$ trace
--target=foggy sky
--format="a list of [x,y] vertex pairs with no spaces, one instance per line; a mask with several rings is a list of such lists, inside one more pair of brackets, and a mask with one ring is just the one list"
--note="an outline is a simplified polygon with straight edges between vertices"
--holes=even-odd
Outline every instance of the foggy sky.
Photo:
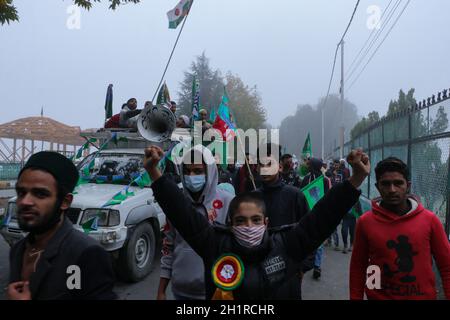
[[[137,5],[124,5],[115,11],[107,10],[107,1],[95,4],[91,11],[81,11],[81,30],[70,30],[65,26],[69,15],[66,11],[72,1],[39,0],[15,0],[21,21],[0,27],[0,123],[28,116],[38,116],[43,105],[45,115],[70,125],[80,125],[83,129],[103,126],[106,85],[114,83],[114,113],[118,112],[122,103],[131,97],[136,97],[140,106],[152,98],[178,31],[168,29],[166,12],[174,7],[179,0],[146,0]],[[350,0],[221,0],[196,0],[192,9],[166,77],[172,98],[176,99],[179,84],[193,59],[204,51],[211,60],[211,67],[237,74],[250,86],[257,86],[268,114],[268,122],[277,127],[283,118],[294,113],[298,104],[316,104],[321,96],[326,94],[335,48],[347,24],[356,1]],[[416,97],[422,99],[450,86],[449,40],[449,23],[450,1],[436,0],[421,1],[413,0],[395,28],[352,90],[345,97],[357,105],[361,116],[373,110],[385,113],[390,100],[397,97],[399,89],[416,88]],[[347,68],[371,32],[366,25],[369,15],[366,11],[371,4],[386,8],[388,0],[362,0],[354,21],[346,37],[345,62]],[[338,63],[331,93],[337,93],[340,68]]]

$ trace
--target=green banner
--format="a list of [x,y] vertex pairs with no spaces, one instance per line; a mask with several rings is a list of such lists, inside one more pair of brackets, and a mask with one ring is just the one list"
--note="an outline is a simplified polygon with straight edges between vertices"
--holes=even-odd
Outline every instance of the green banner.
[[324,195],[324,178],[322,175],[318,178],[317,178],[312,182],[303,188],[301,190],[304,195],[305,195],[309,208],[312,209],[316,204]]

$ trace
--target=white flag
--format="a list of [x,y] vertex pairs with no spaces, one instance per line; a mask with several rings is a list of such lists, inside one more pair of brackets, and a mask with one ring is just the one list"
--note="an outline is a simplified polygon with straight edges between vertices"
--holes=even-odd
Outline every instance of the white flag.
[[174,29],[176,29],[183,19],[188,13],[190,9],[193,2],[193,0],[180,0],[180,1],[175,8],[168,12],[167,14],[169,21],[169,28]]

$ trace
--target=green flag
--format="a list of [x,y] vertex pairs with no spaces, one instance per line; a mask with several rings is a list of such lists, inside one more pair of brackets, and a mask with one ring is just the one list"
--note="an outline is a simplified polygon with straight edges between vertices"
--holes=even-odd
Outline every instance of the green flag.
[[105,103],[105,119],[108,119],[112,117],[113,101],[113,89],[112,91],[113,85],[111,84],[110,83],[107,89],[107,93]]
[[193,0],[180,0],[176,7],[168,12],[167,11],[167,16],[169,20],[169,28],[172,29],[176,29],[178,26],[188,14],[193,2]]
[[305,195],[309,208],[312,209],[315,205],[324,195],[324,178],[322,174],[319,178],[317,178],[312,182],[303,188],[301,190],[304,195]]
[[157,99],[157,104],[170,105],[170,102],[171,100],[168,88],[165,82],[164,82],[159,91],[159,93]]
[[150,185],[151,181],[151,179],[147,172],[146,172],[142,175],[141,175],[133,181],[141,188],[145,188],[143,187]]
[[98,217],[96,216],[87,221],[81,225],[85,233],[88,233],[92,231],[96,231],[98,228]]
[[214,122],[216,118],[216,112],[214,106],[211,110],[210,117],[210,122],[213,123],[214,123]]
[[370,199],[367,198],[361,195],[357,203],[353,206],[351,210],[351,214],[356,218],[358,219],[361,215],[368,211],[372,209],[372,205]]
[[192,117],[193,121],[195,121],[199,120],[200,116],[199,117],[200,97],[200,87],[199,80],[194,76],[193,80],[192,93]]
[[121,192],[115,195],[112,199],[112,201],[119,201],[119,203],[115,203],[115,204],[119,204],[124,201],[128,198],[133,196],[135,195],[134,192],[130,192],[127,190],[124,191],[126,192]]
[[311,146],[310,133],[308,133],[307,137],[304,144],[302,151],[302,156],[304,159],[308,159],[308,158],[312,157],[312,151]]

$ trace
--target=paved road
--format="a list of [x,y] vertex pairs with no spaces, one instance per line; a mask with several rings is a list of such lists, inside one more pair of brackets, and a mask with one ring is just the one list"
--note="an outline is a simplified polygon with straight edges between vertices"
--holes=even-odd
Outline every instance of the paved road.
[[[324,255],[322,278],[319,281],[313,280],[311,272],[306,274],[303,282],[303,298],[307,300],[345,300],[348,296],[348,265],[350,256],[332,250],[326,249]],[[121,300],[152,300],[156,299],[158,285],[159,283],[159,256],[155,263],[154,269],[149,276],[142,281],[134,284],[124,283],[117,283],[115,290]],[[9,271],[8,262],[8,257],[9,247],[1,236],[0,239],[0,300],[5,299],[5,291]],[[172,294],[169,288],[167,293],[168,299],[172,299]]]
[[[326,247],[324,251],[324,255],[322,267],[322,276],[320,280],[316,280],[312,279],[312,273],[308,272],[304,278],[302,291],[304,300],[347,300],[349,296],[348,283],[349,266],[350,254],[344,254],[340,251],[336,251]],[[156,299],[158,285],[159,283],[159,256],[155,263],[154,269],[149,276],[142,281],[134,284],[124,283],[117,283],[115,290],[121,300],[152,300]],[[0,237],[0,300],[5,299],[5,289],[7,284],[8,266],[8,256],[9,248],[4,239]],[[167,293],[168,299],[172,299],[172,294],[169,288]]]

